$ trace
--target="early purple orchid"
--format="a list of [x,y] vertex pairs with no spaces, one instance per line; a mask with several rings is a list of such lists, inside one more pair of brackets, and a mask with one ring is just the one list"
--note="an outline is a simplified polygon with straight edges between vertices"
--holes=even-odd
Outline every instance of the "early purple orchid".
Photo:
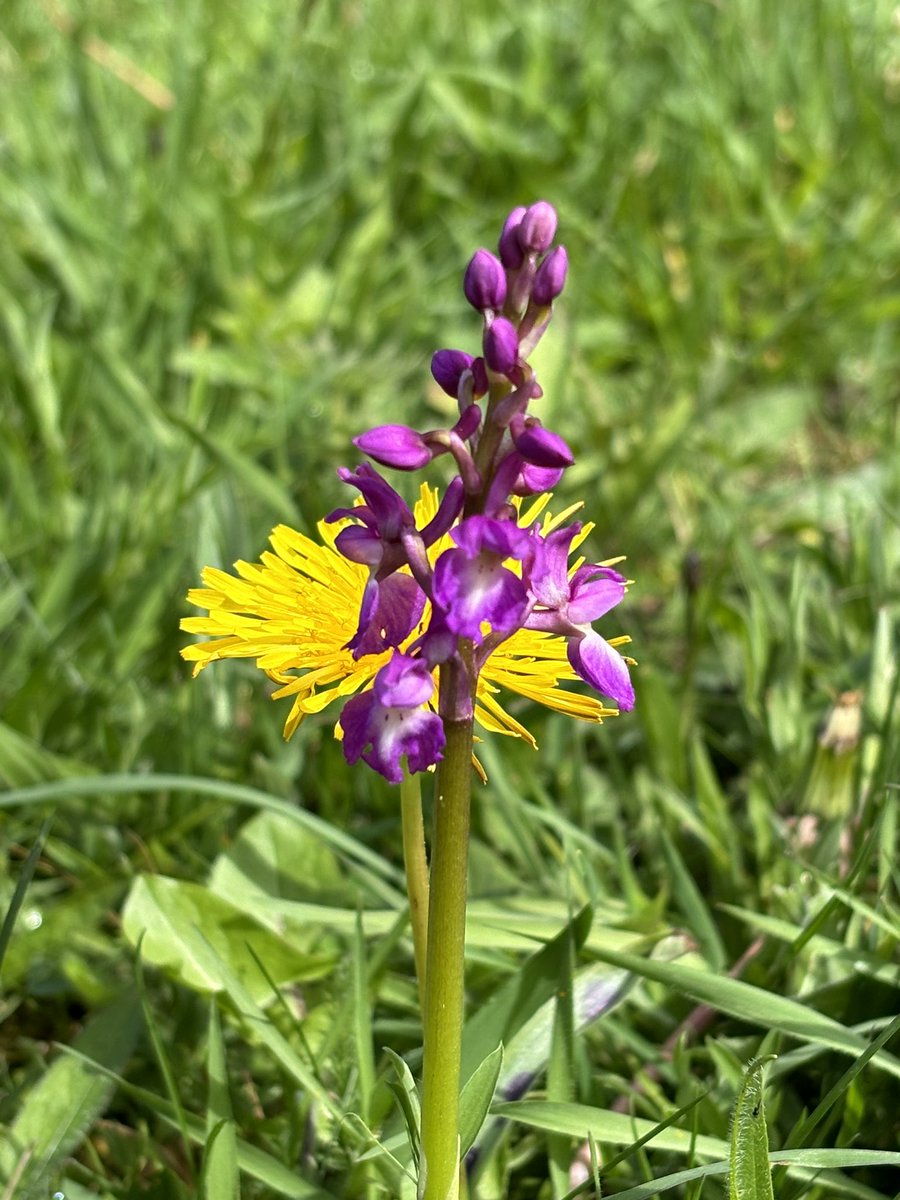
[[[371,689],[347,701],[340,719],[348,761],[361,758],[391,781],[401,778],[401,758],[414,773],[437,763],[444,744],[436,732],[441,721],[470,718],[479,673],[492,653],[520,629],[565,637],[567,658],[576,676],[626,710],[634,706],[628,661],[593,628],[625,595],[626,580],[609,566],[586,564],[569,574],[568,555],[581,526],[576,523],[544,533],[519,527],[514,498],[535,495],[555,486],[575,458],[566,442],[529,409],[544,394],[527,359],[545,331],[568,275],[566,248],[554,244],[558,215],[542,200],[509,214],[499,240],[499,258],[484,248],[477,251],[466,268],[463,292],[483,319],[481,358],[456,349],[437,350],[430,365],[436,382],[458,402],[459,418],[452,427],[421,432],[402,424],[382,424],[359,435],[353,443],[376,464],[405,472],[419,471],[439,455],[450,455],[457,470],[435,517],[421,529],[401,495],[369,464],[338,473],[362,494],[361,505],[335,509],[327,521],[352,521],[338,532],[335,547],[345,557],[368,568],[356,632],[347,645],[355,658],[393,650],[393,656],[375,677]],[[454,693],[440,696],[439,716],[434,712],[432,670],[456,662]],[[453,544],[436,554],[435,548],[448,533]]]

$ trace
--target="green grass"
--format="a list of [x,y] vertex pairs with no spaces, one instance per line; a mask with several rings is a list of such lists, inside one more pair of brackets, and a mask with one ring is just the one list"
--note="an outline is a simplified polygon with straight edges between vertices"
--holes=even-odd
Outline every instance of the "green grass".
[[[469,1008],[506,1015],[473,1026],[479,1061],[500,1041],[533,1079],[531,1100],[485,1127],[473,1199],[561,1197],[570,1161],[592,1128],[609,1195],[681,1173],[679,1196],[724,1197],[727,1184],[709,1154],[724,1145],[745,1062],[774,1051],[766,1093],[770,1149],[824,1154],[775,1178],[780,1197],[893,1196],[899,1170],[849,1152],[896,1150],[898,897],[900,525],[900,227],[896,219],[900,121],[900,25],[884,0],[575,3],[431,4],[73,4],[66,10],[11,0],[0,38],[0,750],[1,908],[16,917],[0,974],[0,1196],[181,1197],[239,1195],[400,1196],[407,1153],[388,1045],[417,1070],[420,1038],[410,945],[404,929],[397,796],[370,773],[346,769],[327,712],[284,745],[283,715],[251,665],[222,664],[189,683],[177,624],[202,566],[255,557],[279,520],[308,530],[341,497],[334,467],[353,460],[350,436],[380,421],[437,424],[446,409],[426,370],[434,348],[477,344],[477,322],[460,293],[462,267],[515,204],[545,197],[557,205],[573,269],[539,365],[545,418],[577,451],[562,499],[586,499],[596,557],[626,553],[635,585],[618,613],[640,663],[636,712],[595,730],[522,709],[542,749],[495,739],[483,746],[490,783],[476,795]],[[574,995],[659,944],[646,968],[596,1022],[553,1008],[549,998],[574,968]],[[172,91],[174,106],[160,109],[125,81],[112,47]],[[569,951],[553,940],[583,903],[596,913]],[[863,1070],[849,1056],[884,1029],[890,1036]],[[674,1126],[622,1158],[621,1151],[684,1107]],[[861,727],[843,747],[834,740],[834,712]],[[724,977],[750,946],[743,991]]]

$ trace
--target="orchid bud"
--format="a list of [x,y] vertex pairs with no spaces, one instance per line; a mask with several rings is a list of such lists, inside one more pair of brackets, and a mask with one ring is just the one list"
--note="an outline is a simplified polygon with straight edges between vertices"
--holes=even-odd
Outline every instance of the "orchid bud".
[[568,268],[568,257],[564,246],[560,245],[544,258],[537,269],[531,291],[532,301],[541,308],[548,307],[561,293],[565,284]]
[[356,447],[375,461],[382,465],[403,470],[417,470],[430,462],[432,455],[422,436],[417,431],[402,425],[385,425],[376,427],[353,439],[353,443]]
[[552,243],[557,227],[557,214],[552,205],[545,201],[538,201],[527,209],[521,220],[518,231],[520,244],[526,252],[544,253]]
[[521,265],[524,258],[524,253],[519,237],[519,228],[526,211],[525,207],[519,206],[512,211],[505,221],[498,245],[500,259],[504,267],[511,270],[517,270]]
[[466,270],[464,280],[464,292],[467,299],[474,308],[480,311],[497,310],[502,308],[506,298],[507,287],[505,274],[501,262],[486,249],[479,249],[471,259]]
[[461,350],[441,349],[434,354],[431,361],[431,372],[438,385],[449,395],[456,398],[458,394],[459,385],[462,374],[472,366],[473,358]]
[[497,374],[508,375],[514,368],[518,355],[518,335],[512,323],[503,317],[496,317],[484,332],[483,344],[485,360],[489,369]]
[[572,465],[574,460],[571,450],[560,436],[543,427],[536,419],[523,420],[519,416],[510,427],[516,449],[526,462],[538,467],[549,468],[564,468]]

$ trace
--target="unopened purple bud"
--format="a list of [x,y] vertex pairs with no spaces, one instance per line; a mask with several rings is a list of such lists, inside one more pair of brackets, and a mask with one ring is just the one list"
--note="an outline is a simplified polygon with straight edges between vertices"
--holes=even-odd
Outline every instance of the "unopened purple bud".
[[511,427],[515,448],[526,462],[538,467],[549,468],[561,468],[571,466],[574,460],[571,450],[560,436],[545,428],[537,420],[530,420],[523,423],[515,422]]
[[548,307],[561,293],[565,284],[568,268],[568,259],[565,247],[560,245],[544,258],[537,270],[531,292],[532,301],[541,308]]
[[557,214],[552,205],[545,201],[538,201],[526,210],[519,227],[519,238],[522,248],[527,252],[544,253],[550,246],[555,236],[557,227]]
[[506,298],[507,285],[503,267],[499,260],[487,250],[482,248],[475,252],[467,267],[464,279],[464,293],[471,305],[479,311],[498,310],[502,308]]
[[450,349],[443,349],[438,351],[433,355],[431,363],[431,372],[438,385],[449,395],[456,398],[458,394],[460,379],[464,371],[471,369],[474,359],[463,351]]
[[483,345],[485,359],[490,370],[506,376],[514,369],[518,355],[518,336],[515,326],[506,318],[496,317],[484,332]]
[[506,269],[514,270],[520,267],[524,258],[524,253],[519,237],[519,228],[526,211],[523,206],[519,206],[510,213],[505,222],[499,241],[498,248],[501,262]]
[[353,439],[353,444],[360,450],[379,464],[403,470],[417,470],[430,462],[432,455],[424,439],[417,431],[402,425],[384,425],[372,429]]

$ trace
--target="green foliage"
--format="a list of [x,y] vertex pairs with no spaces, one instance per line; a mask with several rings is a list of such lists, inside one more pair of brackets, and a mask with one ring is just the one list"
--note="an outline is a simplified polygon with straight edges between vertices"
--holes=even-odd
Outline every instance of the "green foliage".
[[545,196],[557,205],[573,272],[537,367],[546,395],[541,416],[577,450],[561,502],[585,500],[594,558],[626,553],[635,583],[617,614],[639,660],[637,710],[597,731],[521,706],[541,751],[497,737],[479,747],[490,781],[476,798],[465,1049],[474,1128],[496,1071],[495,1102],[472,1145],[471,1200],[590,1194],[596,1173],[607,1196],[726,1196],[729,1121],[747,1062],[773,1049],[767,1117],[778,1196],[883,1198],[897,1192],[897,1030],[900,533],[897,163],[900,152],[900,29],[888,0],[696,3],[341,4],[34,4],[10,0],[0,44],[0,656],[0,808],[3,992],[0,998],[0,1194],[124,1197],[411,1197],[420,1031],[393,791],[343,763],[328,710],[283,743],[283,712],[250,664],[220,664],[191,683],[178,657],[183,598],[205,565],[256,557],[279,520],[308,531],[341,496],[334,472],[363,423],[441,424],[449,407],[427,376],[428,355],[440,345],[476,346],[479,331],[458,286],[467,254],[490,239],[511,205]]
[[764,1089],[764,1070],[767,1060],[763,1058],[750,1063],[739,1090],[732,1121],[728,1195],[730,1200],[774,1200],[771,1171],[768,1160],[768,1141],[765,1112]]

